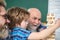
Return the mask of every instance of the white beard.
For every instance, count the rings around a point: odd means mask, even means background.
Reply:
[[[36,32],[36,30],[38,27],[38,25],[35,25],[33,26],[29,24],[28,29],[29,30],[33,32]]]

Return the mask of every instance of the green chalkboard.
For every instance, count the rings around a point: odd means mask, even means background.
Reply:
[[[46,17],[48,9],[48,0],[6,0],[7,4],[7,8],[6,9],[10,8],[11,7],[17,6],[27,8],[27,9],[33,7],[38,8],[42,13],[42,20],[40,21],[45,22],[46,22]]]

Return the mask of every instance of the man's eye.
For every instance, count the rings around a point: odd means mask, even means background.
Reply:
[[[42,19],[37,19],[40,20]]]
[[[35,21],[37,18],[34,18]]]

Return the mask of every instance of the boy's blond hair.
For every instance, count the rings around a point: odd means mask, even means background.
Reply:
[[[14,7],[10,9],[9,9],[7,13],[8,15],[8,19],[11,21],[9,25],[10,27],[11,28],[15,26],[17,24],[22,24],[20,23],[24,20],[27,20],[29,18],[30,14],[29,12],[28,12],[24,9],[18,7]]]

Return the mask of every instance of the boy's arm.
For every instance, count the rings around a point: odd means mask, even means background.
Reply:
[[[37,39],[35,40],[39,39],[43,39],[47,37],[57,29],[60,25],[60,19],[58,20],[57,20],[55,24],[52,26],[51,26],[48,28],[40,32],[35,32],[31,33],[29,37],[27,38],[30,39]]]

